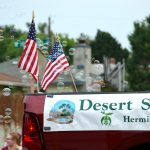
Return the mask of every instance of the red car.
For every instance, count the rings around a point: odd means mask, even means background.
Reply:
[[[43,132],[44,120],[43,115],[44,111],[45,101],[47,95],[45,94],[32,94],[30,95],[26,95],[24,99],[25,109],[24,108],[23,129],[23,147],[27,148],[27,149],[31,150],[35,149],[36,150],[143,150],[150,149],[150,131],[146,130],[116,130],[118,129],[112,130],[94,130],[66,131],[65,131]],[[120,108],[120,106],[116,105],[118,104],[114,102],[109,104],[109,108],[113,110]],[[143,106],[140,108],[147,109],[149,105],[146,99],[142,100]],[[70,94],[54,94],[61,96],[68,95],[72,96],[79,95],[81,94],[72,93]],[[80,95],[86,95],[90,96],[94,93],[84,93]],[[122,93],[121,97],[126,97],[127,94],[123,93]],[[127,106],[126,108],[124,105],[124,109],[128,108],[130,111],[132,107]],[[106,103],[102,105],[106,108],[106,104],[108,105],[108,103]],[[107,94],[108,98],[110,96],[108,92]],[[99,95],[104,95],[101,93],[99,93]],[[52,94],[51,93],[50,97],[54,95]],[[133,105],[131,102],[129,103]],[[119,105],[121,104],[120,102]],[[85,108],[88,109],[90,108]]]

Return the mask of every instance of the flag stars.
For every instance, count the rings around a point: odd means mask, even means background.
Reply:
[[[29,32],[28,38],[33,40],[36,41],[36,35],[35,24],[33,20],[32,21]]]
[[[49,58],[53,63],[62,53],[63,55],[63,52],[62,47],[60,43],[56,41],[54,44],[54,46],[50,54]]]

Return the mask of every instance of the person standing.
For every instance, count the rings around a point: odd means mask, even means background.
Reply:
[[[21,136],[20,134],[15,132],[12,132],[8,134],[6,138],[6,146],[5,146],[0,150],[22,150],[22,147],[20,146]]]

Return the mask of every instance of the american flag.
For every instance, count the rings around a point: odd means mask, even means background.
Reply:
[[[26,41],[22,55],[18,64],[18,66],[19,68],[28,72],[31,73],[32,77],[37,81],[38,81],[39,72],[38,57],[37,45],[36,40],[36,33],[34,19],[32,19],[32,22],[29,30],[28,37]]]
[[[69,64],[66,57],[64,53],[61,45],[59,41],[55,41],[54,46],[50,54],[48,62],[45,69],[44,75],[41,82],[41,88],[42,86],[43,90],[46,90],[49,86],[56,78],[56,77],[66,69],[69,67]]]

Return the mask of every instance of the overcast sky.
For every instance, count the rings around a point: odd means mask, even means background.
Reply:
[[[80,33],[84,33],[88,35],[92,38],[94,38],[98,29],[108,32],[114,37],[115,37],[120,44],[125,48],[130,48],[129,43],[127,37],[129,34],[133,32],[133,22],[138,21],[143,21],[146,16],[150,15],[150,0],[4,0],[0,0],[0,25],[15,24],[15,27],[23,30],[27,30],[25,23],[27,22],[31,22],[32,16],[32,11],[35,10],[35,20],[36,26],[40,22],[48,22],[48,17],[50,16],[52,20],[52,24],[51,26],[53,31],[59,33],[67,33],[70,38],[79,38]]]

